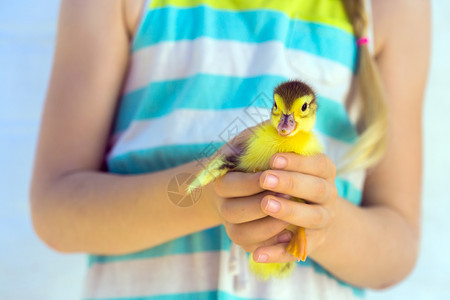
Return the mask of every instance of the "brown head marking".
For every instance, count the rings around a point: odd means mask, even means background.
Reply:
[[[278,94],[283,100],[287,109],[290,110],[292,106],[296,99],[306,95],[312,95],[313,97],[312,103],[316,101],[315,93],[309,86],[301,81],[297,80],[292,80],[283,83],[277,86],[274,91],[274,94]]]

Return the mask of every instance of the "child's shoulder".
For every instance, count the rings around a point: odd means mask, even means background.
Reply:
[[[412,33],[418,26],[427,26],[430,21],[430,0],[399,0],[383,1],[371,0],[375,40],[375,52],[379,54],[392,35]]]

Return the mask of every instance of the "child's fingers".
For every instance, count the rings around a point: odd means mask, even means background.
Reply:
[[[310,175],[294,172],[274,170],[270,170],[263,172],[260,178],[260,184],[262,188],[279,193],[285,194],[319,204],[326,204],[337,196],[337,191],[335,185],[327,180],[322,178]]]
[[[260,219],[249,222],[238,224],[225,223],[225,227],[228,235],[232,241],[239,245],[254,245],[259,244],[272,238],[276,236],[286,228],[289,224],[281,220],[275,218],[269,217],[264,218]]]
[[[250,253],[252,253],[257,249],[261,247],[265,247],[272,246],[277,244],[284,243],[286,246],[288,242],[289,243],[293,235],[294,234],[290,231],[285,229],[276,235],[272,237],[267,240],[254,244],[244,244],[240,246],[246,251]]]
[[[301,203],[286,199],[281,197],[277,197],[272,195],[269,195],[264,197],[261,203],[261,208],[264,212],[273,217],[297,226],[313,229],[318,229],[326,227],[332,219],[332,213],[323,206],[319,205]]]
[[[274,193],[268,191],[258,194],[245,197],[231,198],[223,198],[218,200],[218,212],[226,222],[231,223],[238,224],[248,222],[265,217],[268,215],[261,210],[261,201],[264,196]]]
[[[214,185],[215,193],[221,197],[226,198],[243,197],[252,195],[257,194],[263,191],[259,183],[259,178],[262,173],[253,173],[233,172],[229,172],[224,176],[215,180]]]
[[[298,154],[292,153],[276,153],[271,159],[270,164],[272,169],[277,169],[289,171],[293,171],[311,175],[319,177],[326,179],[334,178],[336,174],[336,169],[335,165],[327,155],[323,154],[319,154],[312,156],[303,156]]]
[[[278,243],[278,244],[266,246],[259,247],[253,251],[253,258],[256,262],[265,263],[274,263],[272,262],[281,263],[288,262],[297,261],[298,259],[286,251],[286,246],[287,248],[288,243]]]

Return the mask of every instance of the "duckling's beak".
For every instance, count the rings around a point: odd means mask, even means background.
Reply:
[[[281,117],[280,121],[277,127],[277,132],[278,130],[279,135],[283,136],[287,136],[291,134],[295,129],[297,125],[292,112],[290,115],[287,115],[283,113]]]

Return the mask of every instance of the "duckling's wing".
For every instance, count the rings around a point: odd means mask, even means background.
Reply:
[[[187,193],[189,194],[195,189],[200,188],[208,184],[217,178],[223,176],[230,171],[236,170],[241,155],[243,151],[242,145],[240,144],[238,145],[234,145],[232,151],[228,153],[225,152],[221,154],[216,154],[214,158],[209,161],[204,169],[199,172],[193,182],[188,186]]]
[[[193,182],[188,186],[187,193],[190,194],[194,190],[202,187],[213,181],[215,179],[226,174],[230,170],[226,166],[226,157],[223,155],[219,155],[208,163],[204,169],[199,172]]]

